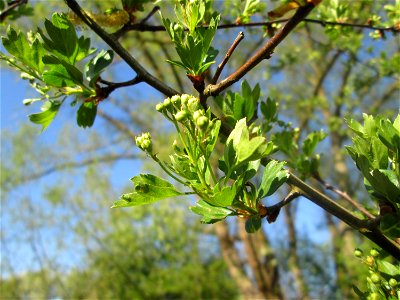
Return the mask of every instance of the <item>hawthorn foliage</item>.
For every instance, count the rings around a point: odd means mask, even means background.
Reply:
[[[261,84],[250,85],[246,80],[256,66],[267,63],[272,55],[279,55],[279,49],[275,50],[300,23],[315,23],[325,26],[326,37],[345,43],[352,43],[344,37],[353,30],[369,30],[371,39],[384,38],[399,31],[399,1],[384,4],[384,15],[371,15],[367,22],[357,23],[352,20],[349,5],[335,1],[303,0],[285,1],[268,9],[268,21],[254,24],[250,20],[266,10],[264,3],[256,0],[247,0],[244,5],[232,6],[237,17],[234,24],[223,23],[224,16],[218,11],[223,9],[210,0],[176,0],[172,9],[160,1],[161,9],[150,1],[122,1],[119,6],[99,14],[84,11],[75,0],[64,0],[72,13],[67,14],[57,12],[34,32],[24,33],[10,25],[1,40],[7,53],[0,53],[0,59],[18,71],[38,93],[38,98],[24,100],[25,105],[41,102],[41,111],[29,116],[30,120],[46,129],[67,102],[76,108],[76,122],[81,128],[91,127],[95,121],[98,107],[115,89],[146,83],[166,96],[153,110],[171,123],[176,132],[176,139],[170,148],[169,160],[160,159],[150,131],[135,137],[136,145],[161,167],[169,177],[169,181],[151,174],[139,174],[132,177],[133,189],[114,202],[113,207],[139,206],[172,197],[197,197],[196,205],[189,209],[200,216],[203,223],[215,223],[230,217],[245,218],[247,232],[252,233],[260,229],[263,219],[274,223],[282,207],[303,196],[360,232],[393,258],[400,259],[400,117],[398,113],[391,119],[378,115],[364,114],[348,116],[345,120],[351,132],[352,144],[345,148],[355,165],[374,206],[370,207],[349,197],[346,193],[327,184],[320,175],[320,157],[316,147],[326,138],[335,138],[320,130],[304,133],[290,122],[279,107],[279,99],[262,96]],[[131,31],[166,31],[176,51],[176,59],[165,59],[165,63],[175,66],[190,80],[196,93],[189,94],[177,91],[148,72],[138,60],[124,49],[118,38]],[[216,32],[230,26],[251,26],[265,26],[265,43],[245,63],[223,79],[218,78],[244,36],[241,32],[224,56],[212,45]],[[101,77],[118,54],[136,73],[136,77],[127,82],[108,82]],[[384,287],[373,292],[392,297],[397,292],[396,273],[397,267],[385,261],[379,271],[390,277]],[[347,209],[310,183],[309,179],[314,179],[348,200],[353,206],[354,212]],[[75,23],[88,27],[112,49],[95,49],[83,32],[78,34]],[[268,206],[263,203],[284,184],[289,185],[289,192],[281,202]],[[395,54],[390,65],[381,64],[387,73],[393,73],[399,64],[399,55]],[[159,10],[162,25],[149,25],[148,20]],[[24,9],[10,10],[14,17],[26,14]],[[235,82],[241,82],[240,91],[230,90]],[[149,12],[142,21],[137,18],[137,12]],[[310,14],[315,13],[316,19],[307,19]]]

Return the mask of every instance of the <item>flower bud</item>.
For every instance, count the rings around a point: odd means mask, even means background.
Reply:
[[[197,120],[197,119],[203,115],[202,109],[201,111],[200,109],[198,110],[193,113],[193,118],[196,122]]]
[[[164,104],[162,103],[158,103],[156,106],[156,110],[159,112],[161,112],[164,108]]]
[[[181,102],[182,106],[186,106],[190,97],[191,96],[187,94],[183,94],[181,97]]]
[[[363,255],[363,251],[357,248],[356,248],[354,252],[354,255],[359,258],[361,258]]]
[[[389,281],[389,285],[393,288],[395,288],[396,287],[398,283],[396,279],[395,278],[391,278]]]
[[[193,97],[189,99],[187,105],[190,112],[194,112],[198,110],[199,108],[199,99],[198,99],[194,97]]]
[[[366,263],[370,266],[372,266],[373,265],[375,261],[373,257],[371,256],[367,256],[366,261]]]
[[[175,95],[171,97],[171,101],[174,105],[179,106],[180,104],[180,102],[181,100],[179,95]]]
[[[179,111],[175,114],[175,118],[178,122],[182,122],[182,121],[186,120],[187,116],[187,112],[185,111]]]
[[[165,108],[168,108],[171,104],[171,99],[170,98],[166,98],[163,103]]]
[[[371,278],[371,281],[376,284],[379,284],[381,280],[379,275],[377,273],[373,273],[370,278]]]
[[[146,132],[148,133],[144,133],[140,136],[135,137],[136,145],[142,150],[151,153],[152,151],[152,144],[151,137],[150,133]]]
[[[370,255],[374,257],[378,257],[380,253],[379,252],[377,249],[373,248],[372,250],[371,248]]]
[[[196,121],[196,125],[201,129],[203,130],[208,126],[209,120],[208,118],[204,116],[200,116]]]

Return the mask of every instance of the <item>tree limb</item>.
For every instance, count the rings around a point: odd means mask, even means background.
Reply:
[[[70,9],[106,43],[136,72],[138,77],[144,82],[145,82],[157,90],[169,97],[179,93],[175,90],[153,76],[120,44],[116,38],[109,34],[100,27],[96,22],[91,19],[75,0],[64,0]]]

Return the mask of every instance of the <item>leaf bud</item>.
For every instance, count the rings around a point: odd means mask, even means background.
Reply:
[[[396,287],[398,283],[396,279],[394,278],[390,278],[389,283],[389,285],[393,288],[395,288]]]
[[[379,284],[381,280],[379,275],[377,273],[373,273],[370,278],[371,278],[371,281],[376,284]]]
[[[373,248],[372,250],[371,248],[370,255],[374,257],[378,257],[380,253],[379,252],[377,249]]]
[[[356,248],[354,252],[354,255],[359,258],[361,258],[363,255],[363,251],[361,249],[357,248]]]
[[[179,111],[175,114],[175,118],[178,122],[182,122],[182,121],[186,120],[187,116],[188,115],[186,111]]]
[[[203,130],[208,126],[209,120],[208,118],[204,116],[200,116],[196,121],[196,125],[201,129]]]

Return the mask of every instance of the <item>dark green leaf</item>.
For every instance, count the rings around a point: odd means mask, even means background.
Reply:
[[[260,199],[273,194],[279,187],[285,183],[289,176],[288,171],[283,169],[285,162],[279,162],[272,160],[265,167],[263,175],[262,181],[258,189],[258,198]]]
[[[175,196],[183,195],[182,193],[177,191],[172,184],[160,178],[150,174],[141,174],[136,176],[131,179],[135,186],[135,191],[131,193],[125,194],[122,195],[120,200],[115,201],[112,207],[120,207],[135,206],[144,205]]]
[[[44,104],[42,108],[43,111],[39,113],[29,115],[29,117],[30,121],[36,124],[42,125],[42,131],[44,131],[54,119],[61,105],[59,102],[51,102],[49,101]]]
[[[190,207],[190,210],[195,213],[202,216],[201,222],[209,224],[217,222],[224,219],[233,213],[231,210],[225,208],[212,206],[203,200],[201,200],[196,203],[196,206]]]
[[[87,127],[91,127],[93,124],[95,120],[97,112],[97,105],[93,102],[84,102],[79,108],[77,112],[77,122],[78,126],[85,128]]]
[[[383,233],[389,237],[395,239],[400,238],[400,216],[397,214],[388,214],[383,216],[380,222],[380,228]]]
[[[262,224],[261,219],[259,216],[252,216],[251,218],[247,219],[245,225],[245,229],[247,233],[253,233],[259,230],[260,229]]]

